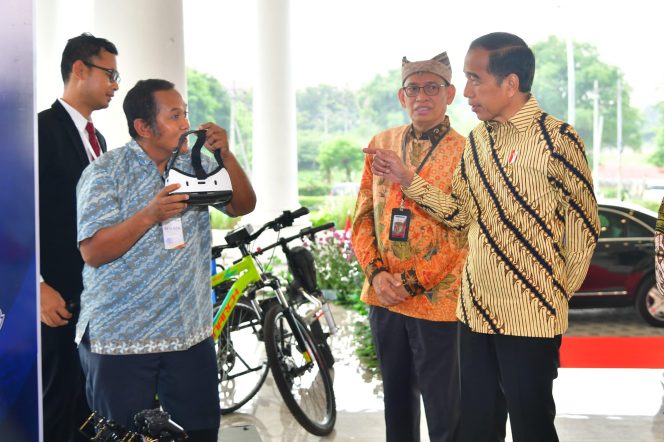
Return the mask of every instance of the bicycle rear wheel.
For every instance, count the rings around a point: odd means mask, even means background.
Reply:
[[[240,299],[231,313],[222,331],[216,344],[219,379],[219,395],[222,414],[228,414],[238,409],[250,400],[258,391],[266,378],[268,369],[267,357],[263,342],[263,328],[259,317],[247,300]]]
[[[328,435],[334,427],[336,419],[336,408],[331,376],[325,360],[319,351],[311,334],[302,320],[291,310],[286,309],[280,305],[275,305],[268,311],[265,321],[265,342],[268,360],[276,384],[287,406],[297,421],[310,433],[320,436]],[[296,334],[301,337],[304,347],[300,347]]]

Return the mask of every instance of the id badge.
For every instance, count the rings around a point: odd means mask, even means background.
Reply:
[[[393,241],[408,241],[408,233],[411,216],[411,212],[409,209],[399,208],[392,209],[389,239]]]
[[[167,250],[183,248],[185,247],[183,232],[182,221],[180,217],[175,217],[162,222],[162,226],[164,242],[164,246]]]

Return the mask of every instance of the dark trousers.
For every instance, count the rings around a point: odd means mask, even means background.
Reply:
[[[90,413],[85,396],[84,385],[84,378],[79,359],[79,355],[74,341],[76,320],[72,318],[66,326],[58,327],[50,327],[42,323],[41,328],[42,401],[43,407],[43,428],[44,442],[57,442],[88,441],[77,429],[82,425]]]
[[[173,351],[160,353],[121,355],[107,355],[92,353],[86,334],[79,347],[82,365],[86,375],[86,392],[90,405],[103,416],[114,420],[125,428],[135,431],[134,417],[139,411],[154,408],[156,394],[162,408],[171,415],[171,419],[183,428],[190,436],[188,441],[216,441],[221,418],[218,391],[218,375],[214,344],[211,337],[185,351]]]
[[[513,442],[558,442],[554,421],[556,411],[552,393],[553,381],[557,376],[561,336],[550,338],[539,338],[473,333],[467,325],[459,323],[459,340],[461,395],[461,422],[459,432],[459,442],[490,442],[504,440],[506,416],[505,408],[509,414]]]
[[[424,404],[430,441],[435,442],[453,442],[459,417],[459,398],[457,344],[457,322],[438,322],[408,317],[380,307],[371,306],[369,314],[370,323],[382,375],[385,410],[386,440],[390,442],[416,442],[420,440],[420,393]]]

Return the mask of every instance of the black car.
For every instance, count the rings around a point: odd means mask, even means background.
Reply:
[[[570,308],[578,308],[634,305],[639,315],[649,324],[658,327],[664,327],[664,296],[656,289],[654,239],[657,214],[649,210],[622,202],[600,201],[599,206],[601,229],[599,240],[593,256],[587,276],[581,288],[573,297],[570,303]]]

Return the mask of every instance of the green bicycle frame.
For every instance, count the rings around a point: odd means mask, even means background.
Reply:
[[[212,276],[211,281],[212,288],[233,277],[238,277],[227,293],[213,321],[213,337],[216,341],[235,306],[249,284],[261,281],[261,275],[254,260],[251,256],[244,256],[241,260],[225,270]]]
[[[222,272],[212,276],[211,281],[212,288],[233,277],[239,277],[229,290],[213,320],[213,337],[215,341],[219,338],[221,332],[234,308],[248,286],[253,283],[261,281],[262,277],[257,265],[252,256],[244,256],[241,260]],[[295,337],[298,343],[304,358],[308,364],[312,361],[311,357],[301,334],[295,332]],[[288,308],[285,312],[286,317],[293,331],[298,326]],[[283,295],[278,294],[277,297],[282,299]],[[285,300],[281,304],[288,304]]]

